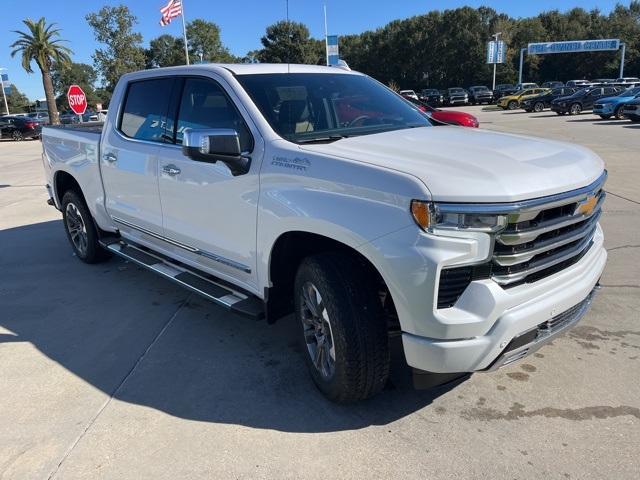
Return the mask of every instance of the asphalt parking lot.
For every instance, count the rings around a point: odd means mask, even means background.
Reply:
[[[329,403],[315,389],[305,370],[290,319],[271,326],[239,318],[157,277],[119,259],[91,267],[75,259],[65,237],[59,213],[47,205],[39,142],[0,142],[0,479],[41,479],[314,478],[637,479],[640,466],[640,126],[628,122],[596,120],[595,116],[560,117],[550,112],[537,113],[485,111],[480,107],[468,107],[485,128],[572,141],[594,149],[605,160],[610,174],[603,220],[609,260],[594,307],[577,327],[522,362],[490,374],[477,374],[456,386],[421,392],[413,391],[397,371],[391,386],[370,402],[346,407]]]

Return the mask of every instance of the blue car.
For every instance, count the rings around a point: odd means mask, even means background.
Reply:
[[[623,111],[625,104],[637,98],[640,98],[640,87],[635,87],[623,91],[616,96],[599,99],[595,104],[593,109],[593,113],[600,116],[603,119],[608,119],[613,116],[617,119],[621,119],[625,118]]]

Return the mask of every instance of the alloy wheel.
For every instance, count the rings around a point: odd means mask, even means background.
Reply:
[[[540,102],[537,102],[534,106],[534,111],[540,113],[538,112],[542,112],[544,108],[544,104]]]
[[[571,107],[570,111],[571,115],[577,115],[581,113],[581,106],[578,104],[573,104]]]
[[[13,130],[11,138],[15,141],[20,141],[24,140],[24,136],[23,135],[20,131],[16,130]]]
[[[84,257],[87,253],[88,243],[88,236],[85,222],[79,210],[76,205],[72,203],[68,203],[65,212],[67,230],[75,247],[80,255]]]
[[[301,317],[304,337],[308,352],[313,364],[316,369],[324,379],[328,379],[332,378],[335,372],[335,364],[336,358],[334,341],[330,319],[321,295],[316,286],[310,282],[305,282],[300,293]]]

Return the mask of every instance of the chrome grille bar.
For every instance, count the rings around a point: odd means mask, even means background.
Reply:
[[[513,232],[505,232],[498,235],[497,241],[505,245],[516,245],[532,241],[542,234],[579,223],[589,218],[593,215],[598,214],[606,196],[604,192],[599,195],[598,202],[591,214],[567,217],[563,217],[539,224],[535,227]]]
[[[501,266],[510,266],[529,261],[538,254],[544,253],[574,242],[586,236],[592,237],[598,220],[600,217],[601,211],[593,215],[582,225],[576,229],[536,244],[531,248],[515,253],[505,253],[495,254],[493,258],[494,262]]]
[[[492,259],[491,278],[505,288],[527,282],[535,281],[566,268],[585,254],[592,244],[606,195],[603,186],[606,176],[606,171],[600,179],[584,189],[549,198],[547,203],[538,198],[534,203],[526,202],[522,209],[509,210],[507,227],[496,235]]]

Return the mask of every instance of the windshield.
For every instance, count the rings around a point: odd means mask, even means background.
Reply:
[[[450,88],[449,91],[449,93],[456,94],[464,93],[464,90],[461,88]]]
[[[423,94],[426,95],[439,95],[440,93],[439,91],[434,89],[429,89],[431,90],[423,90]]]
[[[622,91],[616,95],[614,96],[629,97],[633,97],[639,94],[640,94],[640,87],[636,87],[625,90]]]
[[[427,118],[401,97],[374,80],[364,75],[346,74],[285,73],[279,74],[258,74],[240,75],[236,77],[274,130],[285,139],[298,143],[328,142],[347,137],[364,135],[399,129],[431,126]]]

